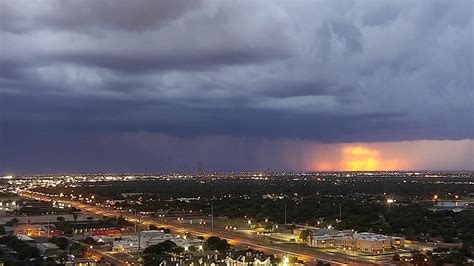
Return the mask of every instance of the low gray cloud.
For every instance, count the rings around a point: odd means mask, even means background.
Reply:
[[[55,128],[67,133],[82,129],[93,134],[110,134],[146,132],[193,138],[211,135],[229,135],[234,137],[307,139],[322,142],[389,141],[429,139],[474,139],[473,2],[468,0],[444,1],[261,1],[71,1],[14,1],[0,0],[1,23],[0,58],[0,127],[11,132],[19,132],[29,127],[34,132],[43,128]]]

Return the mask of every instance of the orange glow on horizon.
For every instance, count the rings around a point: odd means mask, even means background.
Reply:
[[[379,152],[377,150],[363,147],[361,146],[347,146],[342,149],[343,158],[342,165],[342,169],[349,171],[372,171],[376,170],[380,168]]]
[[[332,166],[331,162],[327,161],[319,161],[321,162],[317,162],[316,167],[317,170],[320,171],[332,171],[334,170],[333,168],[333,164]]]
[[[383,152],[375,147],[366,145],[354,145],[344,145],[339,148],[339,153],[335,155],[333,159],[331,160],[326,159],[313,161],[310,165],[311,170],[324,171],[368,171],[391,170],[404,170],[406,165],[398,156],[390,155],[387,151]]]

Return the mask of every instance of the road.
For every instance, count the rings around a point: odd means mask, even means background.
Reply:
[[[185,224],[176,224],[168,221],[164,222],[159,219],[155,219],[147,217],[136,217],[130,214],[113,209],[100,207],[87,204],[82,202],[59,199],[54,200],[58,200],[80,209],[83,211],[102,216],[122,216],[133,222],[138,221],[137,218],[141,223],[149,225],[152,224],[161,227],[165,227],[175,232],[180,233],[188,232],[193,235],[207,237],[212,235],[227,239],[230,244],[236,246],[244,246],[268,253],[293,256],[304,261],[306,265],[314,265],[316,261],[321,261],[329,263],[332,265],[373,265],[378,264],[365,258],[355,257],[340,254],[334,255],[311,249],[291,250],[291,248],[276,244],[263,241],[260,239],[253,238],[249,235],[238,233],[231,233],[224,231],[205,229],[197,229]],[[48,197],[35,195],[28,192],[19,192],[21,196],[45,200],[52,200],[54,199]]]

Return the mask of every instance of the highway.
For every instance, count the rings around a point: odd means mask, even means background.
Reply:
[[[35,195],[25,191],[19,193],[21,196],[43,200],[58,200],[80,209],[84,212],[102,216],[114,216],[112,217],[122,216],[133,222],[140,222],[147,225],[153,224],[159,227],[165,227],[177,233],[182,233],[187,232],[193,235],[206,237],[211,236],[216,236],[227,239],[231,245],[238,246],[247,247],[262,251],[269,254],[274,254],[294,256],[304,261],[306,265],[315,265],[317,261],[327,262],[333,265],[376,265],[375,261],[370,261],[365,258],[355,257],[343,254],[331,254],[307,248],[294,250],[290,247],[264,241],[258,238],[252,238],[250,235],[241,233],[232,233],[225,231],[206,229],[197,229],[185,224],[177,224],[167,221],[164,222],[159,219],[155,219],[147,217],[136,217],[130,214],[113,209],[100,207],[87,204],[82,202],[58,199]]]

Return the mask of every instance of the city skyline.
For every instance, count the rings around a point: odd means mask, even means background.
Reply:
[[[49,1],[43,2],[0,0],[1,19],[0,84],[0,173],[152,172],[214,170],[234,171],[247,170],[263,171],[414,170],[474,170],[474,145],[473,2],[467,0],[445,1],[242,1]]]

